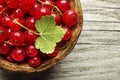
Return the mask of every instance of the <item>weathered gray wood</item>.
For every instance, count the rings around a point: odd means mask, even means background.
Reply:
[[[16,73],[8,71],[1,69],[0,72],[0,80],[120,80],[120,0],[81,0],[82,5],[83,9],[84,19],[84,23],[83,30],[76,46],[70,55],[67,56],[65,60],[61,61],[56,65],[50,69],[44,72],[40,73],[34,73],[30,74],[22,73]]]
[[[94,31],[92,30],[97,31],[95,30],[100,31],[106,31],[110,30],[114,31],[112,30],[119,31],[120,29],[120,22],[94,22],[96,21],[92,22],[86,22],[88,21],[84,22],[84,26],[86,27],[83,27],[83,30]]]
[[[109,31],[107,30],[108,31],[104,30],[100,31],[102,30],[98,31],[100,30],[84,30],[86,31],[83,30],[80,37],[79,38],[78,43],[86,44],[95,45],[120,45],[120,31],[110,30]]]

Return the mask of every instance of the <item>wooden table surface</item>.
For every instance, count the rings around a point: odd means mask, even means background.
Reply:
[[[11,72],[0,68],[0,80],[120,80],[120,0],[81,0],[82,8],[83,8],[84,22],[83,29],[80,37],[76,46],[70,55],[67,56],[65,60],[60,61],[58,64],[51,68],[41,73],[31,73],[33,74],[19,73]]]

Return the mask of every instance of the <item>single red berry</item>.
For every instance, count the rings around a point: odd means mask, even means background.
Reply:
[[[25,59],[26,53],[25,55],[25,50],[22,48],[14,48],[11,53],[11,55],[14,60],[20,62],[18,61],[23,61]]]
[[[67,10],[63,15],[62,19],[64,23],[70,26],[74,26],[78,21],[78,15],[76,11],[72,10]]]
[[[11,14],[10,16],[11,18],[15,18],[14,15],[15,14]]]
[[[4,4],[6,1],[7,0],[0,0],[0,4]]]
[[[38,36],[30,31],[26,30],[24,33],[25,37],[25,40],[27,44],[33,45],[34,44],[37,37]]]
[[[2,22],[3,13],[4,11],[3,10],[5,9],[5,5],[1,4],[0,5],[0,22]]]
[[[59,48],[64,46],[66,43],[66,41],[62,41],[64,40],[60,41],[61,42],[57,43],[57,47]]]
[[[56,12],[52,12],[52,14],[50,15],[54,16],[56,23],[56,25],[60,25],[61,21],[61,16]]]
[[[47,55],[50,57],[56,57],[58,53],[58,49],[56,47],[54,51],[54,52],[50,54]]]
[[[50,6],[56,4],[51,0],[41,0],[46,4],[43,4],[43,6],[51,10],[53,10],[53,6]]]
[[[14,62],[14,60],[12,56],[10,55],[12,54],[8,54],[7,56],[6,54],[6,59],[10,62]]]
[[[33,67],[38,67],[41,63],[41,59],[38,57],[32,57],[34,58],[30,58],[29,61],[29,65]]]
[[[10,16],[6,16],[2,18],[2,24],[3,26],[7,26],[7,28],[10,24],[12,19]]]
[[[0,13],[0,24],[2,21],[2,13]]]
[[[19,0],[6,0],[6,2],[9,8],[18,8],[19,6]]]
[[[0,5],[0,12],[5,9],[5,5],[1,4],[3,5]]]
[[[28,46],[27,45],[26,52],[27,56],[30,57],[34,57],[38,55],[38,49],[37,49],[32,45]]]
[[[38,56],[39,56],[41,60],[47,60],[48,59],[48,55],[43,53],[40,51],[39,52]]]
[[[65,11],[70,9],[70,4],[68,0],[58,0],[56,1],[56,5],[62,12],[66,12]]]
[[[21,18],[25,15],[26,11],[19,8],[18,8],[14,10],[13,13],[13,17],[17,18]]]
[[[38,7],[39,8],[42,6],[38,3],[35,3],[33,8],[28,11],[31,16],[35,16],[35,13]]]
[[[0,54],[9,54],[10,52],[11,46],[8,44],[4,43],[0,45]]]
[[[37,0],[20,0],[20,7],[25,10],[28,10],[33,8]]]
[[[6,32],[4,27],[2,26],[0,26],[0,43],[4,42],[6,38]]]
[[[39,18],[40,20],[42,16],[50,15],[51,13],[50,9],[49,9],[45,7],[40,7],[42,8],[37,8],[35,15],[35,16],[38,21]]]
[[[71,38],[72,34],[71,30],[69,28],[65,26],[62,27],[66,32],[62,40],[65,41],[69,40]]]
[[[35,30],[35,21],[36,21],[34,17],[28,17],[26,20],[25,24],[27,28],[34,30]]]
[[[17,32],[13,32],[11,33],[9,39],[10,37],[10,42],[15,46],[20,46],[24,43],[25,39],[24,34],[22,32],[18,31]]]
[[[6,6],[5,8],[5,12],[3,13],[8,13],[4,15],[11,15],[13,13],[13,9],[10,8]]]
[[[4,29],[6,30],[6,39],[8,40],[11,33],[11,30],[8,28]]]
[[[2,10],[6,9],[5,8],[5,7],[2,3],[2,6],[0,3],[0,22],[2,22]],[[1,2],[1,1],[0,0],[0,2]]]
[[[10,24],[9,27],[11,30],[12,31],[18,31],[22,29],[22,27],[15,22],[14,23],[14,19],[12,19]],[[16,18],[16,20],[20,23],[24,25],[24,20],[22,19]]]

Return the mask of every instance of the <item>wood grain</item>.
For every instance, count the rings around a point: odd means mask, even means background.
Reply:
[[[84,18],[84,23],[83,30],[76,46],[72,52],[65,60],[61,61],[56,65],[50,69],[45,71],[46,72],[38,73],[26,74],[20,73],[16,73],[8,71],[1,69],[0,72],[0,80],[24,80],[22,79],[29,80],[74,80],[120,80],[120,0],[81,0],[83,10]]]

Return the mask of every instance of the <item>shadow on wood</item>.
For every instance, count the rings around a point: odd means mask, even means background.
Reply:
[[[15,72],[3,69],[0,69],[2,71],[0,71],[2,74],[1,73],[0,78],[2,78],[4,80],[40,80],[44,79],[45,80],[49,80],[49,77],[52,71],[53,69],[54,71],[54,67],[51,68],[46,70],[42,72],[26,73],[22,72]]]

